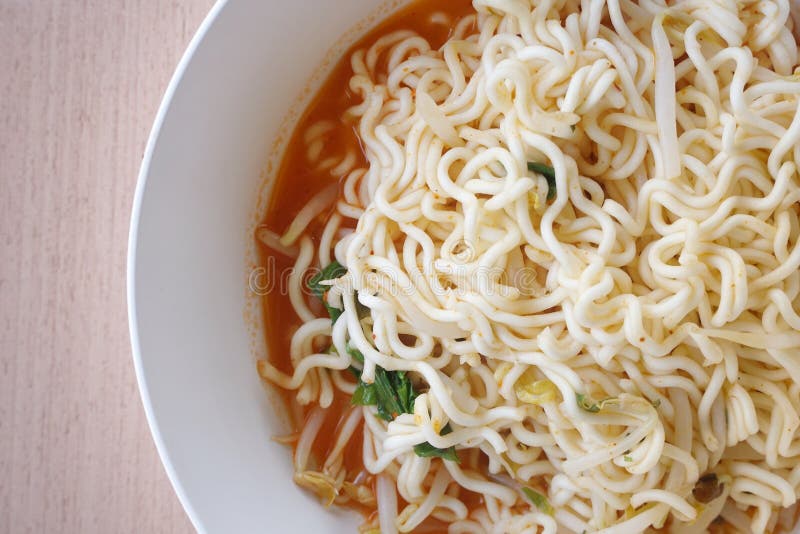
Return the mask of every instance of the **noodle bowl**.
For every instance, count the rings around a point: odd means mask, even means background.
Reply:
[[[426,20],[451,31],[441,47],[410,29],[393,29],[357,48],[349,57],[351,104],[339,121],[318,121],[297,132],[293,142],[302,144],[304,162],[329,180],[282,228],[260,228],[258,237],[275,254],[293,258],[288,297],[301,324],[292,334],[288,361],[260,360],[258,369],[267,380],[293,392],[293,401],[308,414],[294,440],[296,480],[329,503],[348,503],[370,512],[364,527],[386,533],[436,527],[454,533],[522,532],[631,533],[655,529],[681,533],[789,531],[800,488],[800,176],[800,124],[798,58],[787,1],[716,2],[474,0],[472,13],[460,16],[434,11]],[[360,145],[329,147],[330,132],[354,127]],[[333,436],[323,455],[313,446],[325,432]]]

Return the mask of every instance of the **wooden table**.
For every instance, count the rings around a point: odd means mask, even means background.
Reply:
[[[171,488],[153,445],[136,387],[128,334],[125,288],[125,269],[130,208],[142,152],[159,102],[178,59],[213,0],[0,0],[0,533],[149,533],[190,532],[192,528]]]

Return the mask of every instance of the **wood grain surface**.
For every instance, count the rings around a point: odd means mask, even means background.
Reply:
[[[190,532],[192,528],[171,488],[151,440],[136,387],[128,336],[125,289],[125,262],[130,209],[142,152],[159,102],[182,51],[213,2],[209,0],[0,0],[0,533],[153,533]]]

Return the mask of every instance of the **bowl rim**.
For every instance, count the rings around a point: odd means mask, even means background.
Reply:
[[[132,356],[139,394],[144,410],[147,423],[161,462],[175,494],[196,531],[205,532],[206,530],[188,497],[181,481],[178,477],[156,420],[147,382],[144,374],[137,317],[136,282],[137,247],[143,199],[148,180],[154,149],[159,140],[165,118],[172,104],[174,96],[195,53],[211,27],[227,4],[229,0],[216,0],[198,27],[177,64],[160,102],[144,151],[135,189],[131,211],[126,266],[126,289],[128,322]]]

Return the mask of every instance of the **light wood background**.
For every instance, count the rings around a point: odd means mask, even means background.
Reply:
[[[181,533],[193,531],[169,484],[149,434],[136,387],[128,336],[125,289],[125,260],[130,210],[140,159],[157,106],[179,57],[213,0],[0,0],[0,533]]]
[[[164,473],[150,436],[136,387],[128,336],[125,289],[125,261],[130,210],[141,155],[159,102],[182,51],[213,2],[207,0],[0,0],[0,533],[164,533],[193,531]]]

